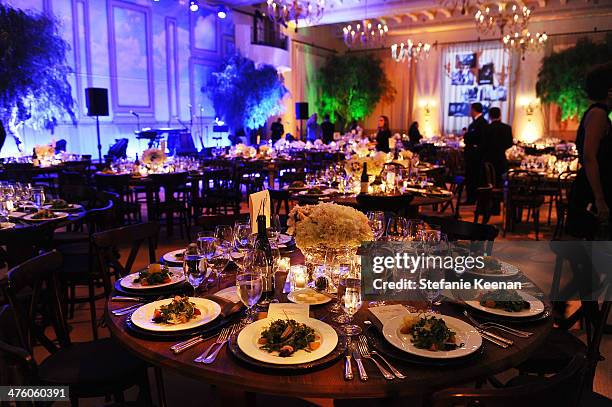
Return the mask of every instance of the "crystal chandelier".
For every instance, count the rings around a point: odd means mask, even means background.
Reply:
[[[420,42],[416,43],[409,39],[407,43],[393,44],[391,47],[391,54],[393,59],[397,62],[402,62],[406,60],[411,61],[417,62],[428,57],[431,49],[432,49],[432,44]]]
[[[388,26],[383,21],[369,20],[364,20],[353,24],[348,24],[342,28],[344,41],[349,48],[356,46],[361,46],[365,47],[370,46],[374,46],[382,43],[388,32]]]
[[[531,10],[519,0],[513,1],[494,3],[486,3],[480,6],[474,16],[478,32],[486,34],[494,34],[497,30],[502,37],[507,32],[520,32],[525,29],[531,15]]]
[[[526,29],[509,34],[505,35],[502,39],[503,44],[505,48],[511,51],[520,52],[523,58],[526,52],[539,50],[544,47],[548,37],[546,32],[541,33],[537,32],[534,36]]]
[[[298,20],[305,20],[309,25],[318,22],[321,18],[323,14],[325,6],[325,0],[267,0],[268,17],[275,22],[286,25],[291,21],[295,21],[296,30],[297,32]]]

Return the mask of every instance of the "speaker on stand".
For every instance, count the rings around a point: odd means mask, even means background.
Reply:
[[[109,116],[108,97],[108,90],[104,88],[85,88],[86,106],[88,110],[87,115],[96,117],[97,145],[98,150],[99,162],[102,163],[101,144],[99,121],[99,116]]]
[[[303,139],[303,120],[307,120],[309,118],[308,109],[308,103],[306,102],[298,102],[295,104],[296,120],[300,120],[300,124],[299,139]]]

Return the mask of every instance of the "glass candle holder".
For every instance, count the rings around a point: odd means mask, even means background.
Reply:
[[[294,291],[295,289],[306,288],[308,281],[308,276],[307,267],[304,265],[294,265],[290,267],[290,281],[291,291]]]

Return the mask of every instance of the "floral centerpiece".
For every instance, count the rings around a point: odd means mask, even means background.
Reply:
[[[295,206],[288,215],[288,233],[294,236],[297,246],[305,256],[305,262],[311,276],[314,272],[315,266],[325,264],[326,257],[338,262],[340,258],[353,256],[362,242],[373,240],[373,234],[366,216],[354,208],[330,203],[321,203],[317,205]]]
[[[165,152],[160,149],[155,148],[151,148],[146,150],[142,153],[142,162],[149,166],[162,165],[166,160],[166,156]]]
[[[366,157],[361,157],[357,155],[353,156],[345,162],[345,170],[351,177],[355,178],[360,176],[363,169],[363,164],[367,163],[367,174],[374,177],[379,176],[383,168],[385,163],[389,161],[389,156],[383,152],[375,152]]]
[[[300,249],[321,246],[332,248],[358,247],[362,241],[368,241],[372,239],[373,235],[366,216],[361,212],[351,207],[330,203],[321,203],[316,205],[297,206],[292,209],[288,217],[288,232],[295,237],[296,244]]]
[[[36,155],[39,160],[50,159],[54,157],[55,153],[55,149],[54,145],[50,143],[51,144],[35,145],[34,150]]]
[[[525,150],[521,147],[517,145],[515,145],[506,150],[506,158],[511,161],[518,161],[520,162],[525,156]]]

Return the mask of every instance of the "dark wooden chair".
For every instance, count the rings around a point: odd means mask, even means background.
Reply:
[[[148,257],[149,263],[156,263],[156,250],[159,234],[159,224],[149,222],[144,223],[129,225],[96,233],[92,237],[95,250],[103,278],[106,293],[110,293],[112,288],[111,281],[111,275],[116,278],[123,277],[130,273],[142,244],[146,243],[148,251]],[[124,265],[120,261],[118,247],[130,246],[130,251]]]
[[[472,406],[487,407],[511,407],[520,406],[529,407],[552,406],[565,406],[570,407],[579,406],[581,393],[579,390],[582,384],[582,375],[587,367],[587,363],[584,354],[576,354],[564,369],[552,377],[542,377],[531,383],[496,389],[461,388],[444,390],[434,394],[431,401],[432,407],[454,407],[463,406],[468,407]]]
[[[564,233],[569,202],[569,198],[573,182],[577,174],[575,171],[566,171],[559,175],[557,183],[557,194],[555,199],[556,217],[557,219],[555,228],[552,239],[554,240],[560,238]]]
[[[93,339],[98,339],[97,322],[95,301],[106,297],[110,294],[106,290],[97,294],[95,289],[103,280],[102,272],[96,260],[92,237],[94,233],[100,232],[109,229],[114,225],[115,213],[115,204],[110,198],[103,206],[88,209],[84,219],[85,224],[87,225],[86,240],[69,242],[65,239],[55,242],[55,246],[64,258],[63,266],[59,274],[60,282],[69,294],[67,300],[70,310],[70,317],[74,316],[75,304],[88,303],[90,310]],[[76,291],[77,286],[87,286],[87,294],[81,297],[77,296]],[[99,193],[105,196],[106,193]]]
[[[197,211],[194,207],[194,216],[198,216],[203,212],[210,214],[225,214],[232,213],[236,214],[240,212],[240,206],[242,199],[241,185],[234,170],[226,167],[215,171],[214,178],[208,180],[205,176]]]
[[[290,194],[288,190],[276,190],[270,189],[269,191],[270,195],[272,212],[275,214],[280,214],[281,209],[285,208],[285,213],[288,214],[290,210],[289,202]]]
[[[542,178],[539,174],[525,170],[510,170],[507,174],[507,186],[505,192],[505,223],[503,235],[505,236],[507,230],[514,230],[515,224],[522,220],[522,214],[523,210],[527,210],[527,220],[532,216],[533,220],[536,240],[539,240],[540,214],[540,209],[544,202],[544,197],[539,190]]]
[[[408,194],[393,196],[382,196],[374,195],[360,194],[356,196],[357,204],[357,209],[363,212],[372,211],[376,211],[391,212],[398,216],[401,216],[406,213],[410,203],[414,197]]]
[[[39,224],[30,225],[18,228],[0,230],[0,264],[6,264],[9,269],[37,255],[40,251],[51,249],[53,237],[56,226],[55,222],[44,222]]]
[[[12,372],[11,379],[20,384],[39,385],[70,386],[71,405],[77,406],[80,398],[113,396],[117,402],[124,402],[123,391],[135,385],[139,386],[139,398],[143,405],[152,405],[147,374],[147,365],[119,346],[110,338],[88,342],[75,343],[71,342],[65,318],[57,281],[57,272],[62,264],[62,255],[55,251],[51,251],[36,257],[10,270],[7,278],[0,283],[3,293],[8,300],[9,306],[0,311],[0,352],[2,359],[10,362],[13,366],[2,366]],[[33,358],[33,350],[36,345],[42,345],[50,355],[38,365]],[[47,336],[53,330],[54,337]]]
[[[112,192],[118,194],[121,199],[121,205],[117,207],[120,215],[125,222],[133,223],[134,222],[142,222],[141,206],[139,202],[135,201],[130,185],[131,179],[131,174],[119,174],[121,175],[96,173],[94,176],[94,183],[98,190]]]
[[[173,228],[176,219],[179,226],[180,237],[184,237],[184,228],[189,236],[190,216],[188,205],[187,187],[188,173],[184,172],[179,173],[155,174],[149,175],[153,183],[153,204],[149,206],[153,209],[153,219],[161,220],[162,214],[165,219],[167,236],[172,236]],[[160,192],[163,187],[163,199]]]
[[[422,220],[429,224],[440,226],[441,231],[447,235],[450,241],[466,240],[477,244],[484,241],[484,249],[486,253],[490,255],[493,249],[493,243],[500,231],[495,226],[458,220],[451,218],[428,216],[421,216]]]

